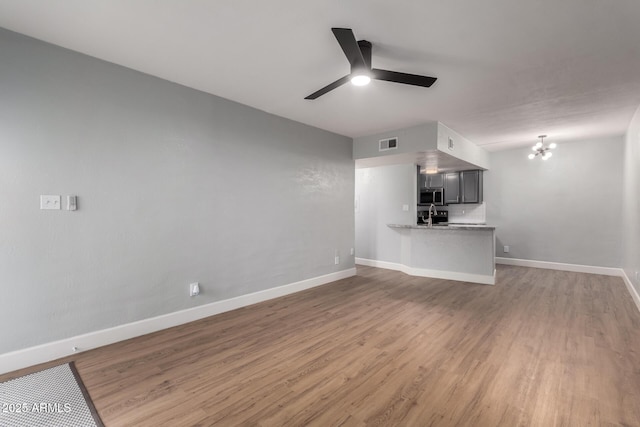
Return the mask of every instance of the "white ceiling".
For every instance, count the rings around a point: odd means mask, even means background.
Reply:
[[[622,134],[640,103],[640,0],[425,0],[268,0],[88,0],[0,0],[0,26],[282,116],[345,135],[355,137],[438,119],[477,144],[493,151],[535,143],[539,134],[547,134],[549,143]],[[330,30],[333,26],[353,28],[357,38],[373,42],[373,67],[438,77],[438,81],[429,89],[377,81],[363,88],[347,84],[311,102],[302,98],[349,72],[349,65]]]

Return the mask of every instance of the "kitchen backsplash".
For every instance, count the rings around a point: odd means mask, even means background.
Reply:
[[[484,202],[480,204],[470,204],[448,205],[448,223],[471,223],[475,224],[480,223],[486,223],[486,205]]]

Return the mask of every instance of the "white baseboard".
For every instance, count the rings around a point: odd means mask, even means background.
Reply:
[[[355,264],[380,268],[394,270],[398,271],[402,271],[405,267],[404,265],[397,263],[367,259],[363,258],[355,258]]]
[[[494,269],[493,275],[483,275],[446,271],[410,267],[403,264],[382,261],[359,258],[355,259],[356,264],[369,266],[400,271],[406,274],[414,276],[434,278],[459,281],[493,285],[495,284],[495,278],[496,274]]]
[[[499,257],[495,257],[496,263],[501,264],[519,266],[556,270],[576,272],[614,276],[622,276],[622,269],[618,268],[591,266],[585,265],[561,263],[544,261]]]
[[[265,290],[183,310],[110,328],[89,333],[0,355],[0,374],[50,361],[74,354],[73,348],[77,347],[79,351],[84,351],[165,329],[264,301],[304,290],[356,275],[355,267],[340,271]]]
[[[622,277],[628,290],[638,309],[640,312],[640,296],[637,291],[634,287],[630,279],[627,275],[623,268],[622,271]]]

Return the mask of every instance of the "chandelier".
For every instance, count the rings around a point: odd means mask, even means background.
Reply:
[[[544,145],[544,139],[548,135],[541,135],[537,137],[541,139],[537,144],[532,147],[532,150],[536,153],[532,153],[528,155],[528,159],[533,159],[539,155],[540,155],[543,160],[546,160],[552,156],[552,152],[550,151],[558,146],[554,143],[552,143],[547,146]]]

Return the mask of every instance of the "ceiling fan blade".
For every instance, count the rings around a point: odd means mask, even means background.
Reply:
[[[351,66],[352,70],[360,68],[367,68],[363,55],[357,42],[352,30],[347,28],[332,28],[332,31],[346,56]]]
[[[411,74],[398,72],[378,69],[372,69],[372,78],[379,80],[387,81],[425,87],[430,87],[438,78]]]
[[[357,42],[365,63],[366,69],[369,70],[371,69],[371,63],[372,45],[371,43],[365,40],[361,40]]]
[[[350,74],[339,79],[306,97],[304,98],[309,100],[313,100],[338,87],[344,84],[350,80]]]

